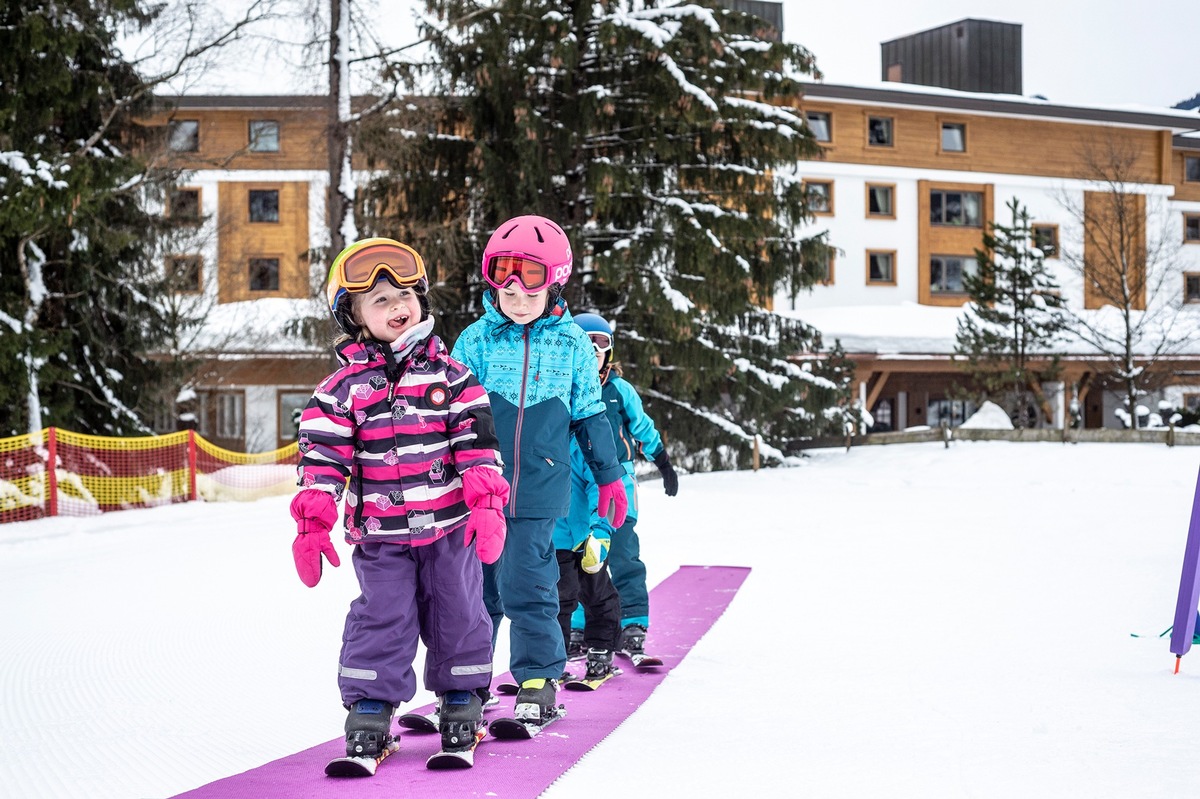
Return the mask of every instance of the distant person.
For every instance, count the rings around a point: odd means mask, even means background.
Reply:
[[[622,377],[615,356],[613,328],[605,318],[596,314],[585,313],[575,316],[575,321],[586,333],[594,348],[606,411],[617,441],[618,456],[624,468],[629,511],[625,522],[613,531],[607,569],[619,594],[622,614],[619,652],[636,661],[645,656],[645,642],[650,624],[650,615],[646,565],[640,560],[640,543],[636,528],[638,516],[637,489],[633,461],[637,453],[654,462],[662,477],[666,496],[675,497],[678,491],[678,477],[653,420],[644,410],[642,400],[633,386]],[[585,610],[581,607],[574,612],[569,639],[574,642],[570,656],[581,657],[585,654]]]
[[[347,756],[375,757],[391,742],[391,718],[396,707],[416,695],[413,664],[420,639],[427,645],[423,685],[437,695],[443,750],[460,751],[473,747],[491,681],[492,627],[482,601],[482,562],[499,559],[506,538],[502,509],[509,498],[487,395],[470,370],[450,357],[433,329],[424,261],[414,249],[391,239],[369,238],[350,245],[334,259],[326,286],[330,310],[344,334],[335,347],[341,366],[317,386],[299,424],[299,491],[290,506],[299,530],[292,548],[297,570],[304,584],[315,587],[321,576],[323,554],[334,567],[340,562],[329,536],[346,489],[344,527],[362,594],[352,602],[345,624],[338,679],[342,700],[349,713],[345,724]]]
[[[465,329],[453,348],[453,356],[471,368],[490,395],[505,471],[513,489],[506,507],[508,537],[504,555],[493,565],[484,568],[485,599],[495,630],[506,615],[510,622],[510,670],[519,687],[513,717],[542,725],[556,716],[556,684],[566,665],[565,645],[558,623],[558,569],[553,542],[555,520],[567,514],[570,491],[570,438],[578,440],[597,482],[599,511],[603,515],[613,508],[616,525],[625,522],[626,497],[609,423],[605,415],[592,347],[581,329],[573,323],[561,290],[571,275],[573,260],[569,240],[560,226],[545,217],[530,215],[507,220],[494,231],[483,252],[482,271],[489,288],[483,295],[484,316]]]
[[[613,528],[607,518],[597,513],[598,488],[577,442],[571,441],[571,496],[568,516],[557,520],[554,530],[554,543],[559,570],[559,622],[564,640],[568,640],[572,631],[572,616],[577,607],[585,608],[585,623],[581,630],[586,667],[585,680],[601,680],[613,672],[613,653],[618,647],[621,630],[621,607],[618,593],[612,582],[605,562],[610,550]],[[564,672],[564,680],[573,676]]]

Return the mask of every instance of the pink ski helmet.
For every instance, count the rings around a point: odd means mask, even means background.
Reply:
[[[569,240],[560,226],[545,217],[534,215],[526,215],[513,218],[501,224],[491,236],[485,248],[482,261],[483,275],[488,284],[499,290],[515,282],[522,291],[532,294],[554,285],[563,286],[568,280],[572,271],[573,258]]]

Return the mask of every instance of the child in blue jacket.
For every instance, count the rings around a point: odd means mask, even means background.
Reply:
[[[586,609],[586,625],[581,629],[587,660],[586,679],[595,680],[605,677],[612,671],[613,652],[617,648],[621,630],[621,613],[620,600],[605,564],[613,532],[613,528],[608,519],[597,512],[598,488],[577,442],[571,441],[571,505],[567,517],[558,519],[554,531],[554,542],[559,569],[559,622],[565,641],[571,633],[572,615],[578,605]]]
[[[555,683],[566,667],[565,643],[558,622],[558,569],[552,538],[555,521],[568,512],[570,489],[570,439],[578,439],[598,486],[598,511],[604,516],[613,508],[613,525],[624,524],[627,501],[623,480],[625,472],[616,456],[613,433],[606,415],[592,346],[583,331],[574,323],[560,292],[572,273],[572,252],[565,232],[548,218],[530,215],[508,220],[496,229],[483,252],[483,277],[492,288],[484,293],[484,316],[465,329],[453,348],[452,357],[470,367],[489,394],[506,477],[512,489],[506,506],[507,534],[504,552],[496,563],[484,566],[484,602],[493,621],[493,641],[502,618],[510,620],[510,671],[520,687],[513,716],[540,724],[555,716]]]
[[[635,528],[638,515],[633,460],[637,452],[655,463],[662,476],[665,493],[673,498],[678,492],[678,479],[653,420],[644,412],[642,400],[632,385],[621,377],[614,361],[613,330],[608,321],[599,315],[586,313],[575,316],[575,321],[587,334],[593,346],[602,386],[602,395],[611,426],[617,438],[618,456],[624,467],[629,510],[625,523],[614,530],[608,555],[608,570],[619,594],[622,614],[619,652],[636,661],[645,655],[644,646],[649,624],[649,603],[645,565],[640,559],[640,542]],[[583,657],[584,606],[574,612],[569,640],[575,642],[570,657]]]

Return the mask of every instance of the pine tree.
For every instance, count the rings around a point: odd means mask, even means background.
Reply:
[[[956,352],[965,358],[964,368],[987,397],[1006,406],[1017,428],[1034,427],[1037,419],[1029,414],[1031,393],[1039,396],[1041,382],[1054,379],[1059,361],[1050,348],[1066,325],[1059,288],[1046,268],[1042,251],[1033,245],[1033,234],[1027,210],[1014,198],[1006,205],[1011,213],[1011,225],[991,223],[983,238],[984,249],[976,251],[976,272],[963,275],[963,283],[970,300],[958,326]]]
[[[597,311],[614,323],[626,377],[638,387],[680,456],[685,451],[695,465],[716,468],[748,464],[754,435],[761,435],[776,458],[788,438],[839,430],[846,386],[791,363],[788,356],[820,349],[815,330],[769,310],[777,292],[807,288],[821,272],[830,250],[823,236],[801,238],[794,230],[811,216],[794,164],[820,153],[799,111],[800,76],[816,74],[813,58],[803,47],[779,41],[761,20],[711,1],[664,5],[614,0],[558,3],[504,0],[482,8],[474,2],[429,0],[422,34],[430,40],[432,57],[424,72],[406,65],[413,88],[436,82],[432,95],[447,102],[413,101],[359,140],[381,174],[365,207],[378,211],[367,227],[411,242],[427,254],[435,274],[443,331],[450,337],[479,315],[483,286],[478,267],[484,241],[497,224],[510,216],[536,212],[562,223],[576,248],[576,270],[565,293],[573,311]]]
[[[102,435],[145,431],[143,400],[162,375],[162,368],[149,358],[162,328],[162,311],[154,298],[160,294],[161,271],[148,256],[162,224],[143,206],[149,183],[144,165],[132,154],[143,130],[132,122],[151,99],[134,68],[123,61],[114,43],[120,25],[142,25],[152,18],[133,0],[90,2],[83,0],[13,0],[0,9],[0,324],[5,330],[0,347],[0,436],[22,433],[53,424]]]

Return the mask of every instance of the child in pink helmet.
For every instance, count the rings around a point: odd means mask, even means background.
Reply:
[[[484,293],[484,316],[465,329],[453,348],[453,357],[469,366],[488,392],[511,496],[505,508],[508,535],[505,551],[496,563],[484,567],[484,598],[495,628],[506,615],[510,622],[510,668],[519,688],[514,715],[519,719],[541,724],[555,717],[555,681],[564,671],[567,654],[559,625],[558,570],[552,534],[557,519],[567,515],[571,490],[570,439],[576,438],[599,487],[598,511],[618,526],[624,522],[627,502],[613,434],[605,413],[593,350],[585,333],[574,323],[560,291],[571,275],[573,260],[569,240],[560,226],[543,216],[519,216],[502,223],[490,237],[482,259],[483,276],[490,288]]]

